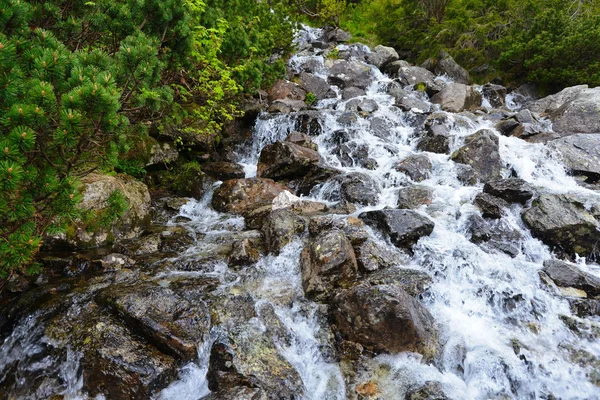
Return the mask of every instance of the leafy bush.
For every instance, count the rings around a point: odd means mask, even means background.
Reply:
[[[349,11],[342,20],[342,26],[367,37],[373,32],[383,44],[395,47],[404,58],[419,63],[430,57],[437,57],[441,49],[447,50],[461,65],[472,71],[475,78],[484,81],[500,76],[513,83],[531,82],[537,84],[542,91],[553,92],[570,85],[586,83],[592,86],[600,85],[599,67],[600,25],[600,3],[589,1],[555,0],[452,0],[372,0],[360,2]]]

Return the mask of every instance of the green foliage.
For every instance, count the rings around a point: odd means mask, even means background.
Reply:
[[[342,14],[346,11],[346,0],[319,0],[319,4],[318,11],[320,17],[323,21],[332,23],[336,26],[339,25],[339,19]]]
[[[110,171],[114,169],[143,177],[143,165],[133,159],[119,160],[147,134],[148,128],[175,125],[180,129],[218,138],[223,123],[239,115],[236,105],[239,95],[268,85],[284,73],[284,57],[291,52],[293,23],[286,17],[283,3],[276,1],[234,0],[140,0],[77,2],[62,0],[0,0],[0,88],[0,208],[0,278],[16,272],[35,272],[34,258],[44,235],[62,231],[75,220],[84,221],[90,229],[107,226],[127,208],[121,193],[114,193],[106,210],[94,216],[82,213],[77,206],[81,198],[79,178],[95,170]],[[192,164],[186,167],[191,174],[197,172]]]
[[[366,0],[350,8],[342,19],[342,27],[366,37],[374,33],[383,44],[395,47],[403,57],[417,63],[439,55],[440,50],[446,50],[462,65],[471,71],[474,76],[482,81],[500,76],[514,83],[527,82],[535,83],[545,92],[555,91],[570,85],[586,83],[592,86],[600,85],[599,67],[600,2],[569,0],[450,0]]]
[[[92,231],[97,228],[108,229],[118,217],[124,214],[129,208],[129,203],[121,191],[115,189],[109,196],[107,200],[107,206],[101,210],[93,212],[83,213],[82,218],[85,223],[88,230]]]
[[[317,99],[315,95],[312,92],[308,92],[306,95],[305,102],[306,104],[311,106],[316,104],[317,103]]]
[[[220,60],[232,68],[232,76],[245,92],[253,93],[258,89],[268,87],[285,73],[285,59],[292,51],[293,30],[295,25],[290,18],[289,9],[286,5],[286,1],[277,0],[267,1],[245,0],[207,0],[205,10],[200,19],[201,25],[209,29],[215,29],[224,36],[219,44]]]

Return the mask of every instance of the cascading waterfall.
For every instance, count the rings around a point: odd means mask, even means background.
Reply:
[[[427,153],[433,167],[431,176],[420,183],[433,189],[433,202],[416,210],[436,222],[433,233],[421,239],[401,263],[406,267],[427,272],[434,281],[421,298],[439,326],[442,349],[434,364],[426,365],[417,354],[378,355],[362,367],[358,378],[377,380],[381,399],[402,399],[411,387],[430,381],[440,382],[449,396],[455,399],[551,399],[600,399],[599,388],[590,383],[587,369],[569,359],[569,348],[580,348],[600,358],[600,342],[576,337],[561,319],[561,315],[572,316],[567,301],[551,293],[537,277],[542,261],[554,258],[550,250],[525,228],[520,215],[523,205],[513,205],[499,223],[518,233],[513,241],[516,257],[471,243],[467,227],[470,215],[480,213],[471,203],[482,187],[465,185],[456,178],[456,165],[448,155]],[[302,288],[299,260],[304,242],[299,238],[285,247],[279,255],[265,255],[251,268],[233,271],[224,263],[214,263],[211,270],[192,272],[174,270],[154,277],[168,287],[171,277],[183,274],[215,277],[221,282],[216,291],[247,291],[253,295],[257,316],[267,307],[272,307],[286,331],[286,338],[272,337],[279,352],[297,371],[302,380],[307,400],[349,398],[342,371],[336,360],[325,357],[321,347],[333,344],[324,342],[327,319],[320,317],[319,305],[305,298]],[[415,128],[419,122],[419,110],[401,112],[385,89],[394,82],[371,66],[376,79],[361,100],[374,100],[379,108],[367,116],[360,116],[350,125],[338,122],[350,100],[330,99],[317,103],[322,133],[313,139],[325,164],[347,173],[360,172],[373,178],[382,188],[375,205],[360,207],[352,216],[370,210],[397,207],[398,189],[412,183],[408,177],[392,167],[409,155],[418,154]],[[600,201],[598,193],[580,186],[568,175],[557,156],[545,146],[500,135],[486,118],[446,113],[453,125],[451,151],[462,147],[465,137],[481,129],[492,129],[499,138],[504,177],[515,175],[550,193],[572,193]],[[195,232],[197,243],[177,258],[191,259],[210,250],[212,241],[244,230],[244,218],[218,213],[209,207],[212,191],[202,200],[192,201],[181,208],[179,216],[189,218],[187,222],[170,222]],[[220,332],[215,331],[199,345],[198,360],[181,368],[178,379],[154,397],[158,400],[200,399],[210,393],[206,379],[211,345]],[[255,176],[260,151],[265,145],[283,140],[297,126],[294,113],[282,115],[263,114],[258,118],[251,144],[240,150],[240,162],[249,178]],[[23,340],[36,324],[30,320],[21,324],[0,348],[0,375],[8,372],[3,369],[12,358],[35,353],[37,344]],[[346,142],[365,147],[377,165],[366,169],[357,162],[345,167],[335,151],[340,130],[347,133]],[[83,398],[77,364],[78,356],[72,353],[59,370],[64,377],[60,393],[69,399]],[[328,182],[314,188],[305,199],[329,203],[336,200],[336,188]],[[290,60],[290,68],[298,70],[311,59],[325,71],[326,62],[322,54],[300,54]],[[322,32],[304,28],[298,39],[299,45],[317,39]],[[598,265],[579,259],[582,268],[598,276],[600,272]],[[377,242],[397,250],[376,231],[368,229]],[[519,99],[511,97],[507,102],[511,108],[519,108]],[[420,92],[411,95],[422,100]],[[426,103],[441,112],[436,104]]]

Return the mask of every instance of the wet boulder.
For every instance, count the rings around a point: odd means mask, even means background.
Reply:
[[[355,280],[358,268],[355,254],[351,243],[341,230],[333,229],[320,234],[305,247],[301,255],[300,263],[303,287],[307,297],[320,301],[329,298],[333,295],[333,289],[349,285]]]
[[[82,389],[90,396],[102,395],[108,398],[142,400],[150,398],[177,377],[178,363],[177,359],[161,352],[157,348],[143,340],[112,315],[106,312],[102,312],[96,304],[89,302],[78,307],[77,313],[62,313],[48,323],[45,334],[56,343],[68,343],[71,349],[82,353],[81,364],[83,385]]]
[[[273,340],[265,334],[263,328],[254,320],[245,323],[236,325],[225,335],[215,341],[211,349],[207,377],[209,389],[217,393],[231,390],[236,387],[258,388],[265,392],[267,399],[292,399],[299,398],[304,390],[301,378],[291,364],[283,358]]]
[[[432,279],[430,275],[425,272],[413,269],[394,266],[392,267],[379,270],[370,274],[366,277],[366,281],[371,285],[391,285],[400,287],[411,296],[415,297],[421,295],[432,284]]]
[[[317,136],[321,134],[323,130],[322,128],[323,124],[323,116],[321,112],[314,110],[306,110],[296,113],[296,123],[294,128],[295,130],[310,136]]]
[[[534,201],[532,206],[522,212],[522,219],[534,235],[538,237],[546,244],[562,250],[570,254],[576,253],[583,256],[591,256],[598,251],[599,230],[600,226],[590,211],[586,210],[583,204],[565,195],[542,194],[539,198]]]
[[[535,192],[532,186],[523,179],[514,178],[495,180],[486,182],[483,189],[483,192],[502,199],[511,203],[525,203],[535,195]]]
[[[237,179],[244,178],[245,174],[244,170],[242,166],[236,163],[226,162],[221,161],[217,162],[212,162],[206,163],[201,166],[202,171],[211,177],[215,179],[223,181],[231,179]]]
[[[438,60],[434,64],[433,72],[438,75],[445,75],[452,79],[456,83],[468,85],[471,83],[471,78],[467,70],[462,67],[446,52],[442,51]]]
[[[548,275],[557,286],[562,287],[569,287],[583,290],[590,297],[596,296],[600,295],[600,278],[582,270],[575,264],[558,260],[545,260],[541,271]]]
[[[485,98],[489,101],[490,105],[494,108],[500,108],[505,106],[505,99],[507,94],[507,90],[504,86],[488,83],[482,87],[482,92]]]
[[[335,98],[336,94],[331,88],[325,79],[319,77],[310,73],[302,72],[299,77],[300,81],[300,85],[307,93],[312,93],[317,100],[322,100],[328,98]]]
[[[562,156],[563,162],[573,175],[577,175],[586,177],[586,181],[590,183],[596,182],[600,180],[600,133],[595,134],[576,134],[549,142],[551,146],[556,149]]]
[[[387,64],[399,60],[399,56],[395,49],[386,46],[378,45],[372,51],[367,57],[367,61],[371,64],[380,69],[384,67]]]
[[[426,186],[418,185],[413,185],[403,188],[401,188],[398,193],[398,198],[397,207],[401,209],[413,209],[421,207],[423,205],[427,205],[432,203],[433,199],[433,189]]]
[[[310,149],[316,151],[318,150],[318,146],[313,142],[309,136],[303,133],[295,131],[292,131],[285,139],[284,141]]]
[[[257,170],[257,177],[276,179],[290,179],[300,177],[304,175],[315,165],[319,162],[319,156],[317,152],[309,148],[288,142],[278,142],[265,146],[262,150],[258,161]]]
[[[244,214],[265,205],[270,205],[272,201],[278,194],[287,189],[284,185],[277,183],[270,179],[260,178],[248,178],[244,179],[237,179],[225,181],[214,193],[212,201],[212,205],[215,210],[222,212],[227,212],[239,214]]]
[[[521,126],[521,125],[516,119],[512,118],[508,118],[498,122],[495,126],[496,129],[504,136],[511,136],[514,134],[513,133],[517,132],[517,128]]]
[[[201,398],[204,400],[269,400],[266,394],[261,388],[253,388],[245,386],[237,386],[211,393],[207,396]]]
[[[391,77],[397,77],[400,69],[406,67],[410,67],[411,65],[410,63],[404,60],[396,60],[398,61],[394,61],[387,64],[382,68],[382,72],[383,72],[387,74]]]
[[[55,243],[75,248],[89,248],[105,246],[116,241],[138,238],[151,221],[151,201],[148,188],[145,184],[125,175],[110,176],[97,173],[93,173],[82,178],[83,187],[82,200],[79,204],[79,208],[86,211],[97,212],[108,209],[111,199],[118,198],[128,204],[128,209],[108,227],[96,227],[90,232],[82,221],[75,221],[70,229],[66,229],[66,234],[61,234],[54,238],[48,238],[48,243]]]
[[[405,400],[453,400],[445,392],[441,383],[433,381],[427,381],[422,386],[413,389],[408,392],[405,397]]]
[[[344,43],[349,41],[352,39],[352,35],[346,31],[338,28],[327,28],[324,34],[324,38],[329,42],[338,43]]]
[[[380,185],[375,179],[364,173],[354,172],[336,178],[336,180],[339,184],[340,188],[340,195],[342,199],[346,201],[363,205],[375,205],[381,189]]]
[[[287,98],[280,100],[276,100],[271,103],[268,109],[268,113],[277,113],[284,114],[297,113],[308,109],[308,105],[302,100],[292,100]]]
[[[119,316],[123,318],[134,331],[139,333],[159,349],[180,359],[187,360],[194,359],[197,355],[197,345],[203,341],[205,335],[210,331],[210,316],[206,304],[199,302],[192,304],[182,298],[170,289],[165,287],[145,284],[130,286],[112,286],[107,290],[98,294],[97,298],[100,303],[108,306]]]
[[[427,156],[423,154],[416,154],[408,157],[404,159],[394,166],[396,170],[405,174],[411,179],[416,182],[419,182],[429,178],[431,175],[432,169],[433,167],[431,162]]]
[[[483,217],[496,219],[501,218],[503,213],[503,209],[507,208],[509,205],[507,202],[500,198],[491,195],[487,193],[480,193],[475,197],[474,204],[481,210]]]
[[[378,110],[378,106],[377,102],[371,99],[361,100],[357,105],[357,111],[358,111],[364,114],[365,113],[372,113]]]
[[[355,252],[358,266],[362,272],[371,272],[390,267],[396,264],[399,260],[394,256],[393,252],[389,251],[384,247],[371,240],[368,240],[363,243],[355,247]]]
[[[366,95],[366,91],[363,89],[356,87],[346,87],[342,92],[342,100],[346,100]]]
[[[228,261],[228,265],[233,267],[249,265],[256,263],[259,259],[259,253],[252,241],[249,239],[242,239],[234,242]]]
[[[277,80],[269,91],[268,98],[270,102],[274,102],[280,100],[304,101],[306,97],[306,91],[299,86],[299,85],[289,81],[283,80]]]
[[[362,284],[338,293],[333,300],[334,307],[331,308],[332,318],[340,334],[347,340],[358,343],[375,352],[399,353],[405,351],[420,353],[428,360],[432,360],[437,348],[437,334],[433,318],[424,306],[420,304],[400,287],[395,285],[372,285]]]
[[[146,143],[140,143],[134,150],[141,150],[142,156],[144,160],[145,167],[158,167],[162,166],[163,168],[168,164],[177,160],[179,156],[179,153],[173,145],[167,142],[159,142],[155,139],[150,137]]]
[[[433,113],[426,118],[424,125],[425,129],[424,134],[417,146],[418,150],[442,154],[448,154],[450,151],[451,136],[450,131],[452,124],[447,114],[443,113]]]
[[[428,102],[413,95],[409,94],[403,94],[405,95],[395,96],[395,101],[394,105],[406,112],[411,111],[414,113],[421,113],[419,114],[427,113],[431,110],[431,106]]]
[[[314,165],[305,175],[299,178],[289,181],[287,185],[291,189],[298,195],[309,195],[312,189],[316,186],[332,180],[338,179],[343,173],[341,170],[325,166],[319,163]]]
[[[369,156],[368,152],[369,148],[366,144],[358,144],[353,141],[343,143],[336,148],[334,152],[339,158],[341,165],[345,167],[358,166],[372,170],[377,168],[377,161]]]
[[[499,141],[492,131],[483,129],[469,136],[465,140],[465,145],[452,154],[452,160],[458,163],[465,164],[471,167],[475,173],[478,179],[484,182],[501,178],[501,174],[502,163],[499,151]]]
[[[481,107],[482,98],[480,93],[471,86],[458,83],[451,83],[431,98],[431,102],[441,105],[442,109],[449,112],[458,113],[464,111],[470,111],[475,110]]]
[[[262,228],[268,252],[274,254],[279,254],[282,248],[293,240],[296,235],[302,233],[306,226],[304,219],[300,217],[288,208],[281,208],[272,211],[265,219]]]
[[[578,85],[576,86],[568,87],[557,93],[542,98],[526,104],[526,108],[536,113],[550,115],[554,113],[565,104],[570,102],[579,96],[583,91],[588,90],[588,85]],[[536,97],[524,95],[535,100]]]
[[[421,83],[428,85],[434,85],[435,75],[431,72],[424,68],[413,66],[407,66],[399,68],[397,73],[399,82],[404,86],[417,85]]]
[[[592,133],[600,133],[600,119],[599,115],[600,105],[600,88],[594,88],[583,89],[572,98],[564,102],[557,110],[550,114],[550,118],[553,123],[553,131],[562,136],[567,136],[572,134],[581,133],[587,134]]]
[[[370,68],[357,61],[337,60],[329,70],[329,82],[343,89],[349,87],[355,87],[365,89],[370,85],[373,80],[373,77]]]
[[[383,209],[383,210],[368,211],[359,215],[359,218],[369,225],[374,227],[384,232],[397,247],[401,248],[410,249],[421,237],[430,235],[433,231],[434,227],[434,223],[428,218],[414,211],[410,210]]]

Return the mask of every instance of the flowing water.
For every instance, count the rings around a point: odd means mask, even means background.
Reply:
[[[590,369],[571,360],[574,351],[581,350],[600,358],[600,341],[578,336],[566,326],[561,316],[572,316],[568,302],[548,289],[537,276],[543,262],[555,256],[523,226],[520,215],[523,205],[514,205],[498,223],[519,233],[511,242],[517,254],[514,258],[501,251],[477,245],[469,240],[468,223],[470,215],[480,213],[471,203],[483,186],[466,186],[457,179],[456,165],[448,155],[426,153],[433,165],[431,177],[420,183],[434,189],[433,202],[416,210],[435,221],[435,231],[415,244],[414,253],[401,261],[401,266],[426,271],[434,281],[421,300],[435,318],[440,331],[441,353],[433,365],[424,364],[417,354],[380,355],[365,363],[359,370],[356,382],[376,380],[383,399],[403,399],[408,390],[428,381],[439,381],[452,399],[600,399],[600,389],[590,382]],[[223,292],[235,289],[250,292],[255,300],[257,315],[267,305],[272,306],[287,332],[288,339],[273,338],[280,354],[297,370],[305,388],[305,399],[345,399],[351,397],[339,364],[322,353],[327,321],[320,313],[320,306],[304,297],[301,283],[299,261],[303,243],[299,237],[277,256],[265,255],[249,270],[232,271],[223,263],[215,263],[212,270],[192,273],[174,270],[155,278],[168,283],[171,274],[203,274],[218,278]],[[325,163],[346,172],[361,172],[374,178],[382,187],[376,206],[361,207],[353,215],[369,210],[396,206],[398,189],[412,183],[408,177],[391,166],[408,156],[419,152],[416,148],[420,119],[418,110],[404,112],[394,106],[394,98],[385,92],[392,81],[373,67],[375,81],[362,98],[376,100],[378,110],[357,120],[350,126],[337,122],[347,104],[340,97],[319,102],[321,134],[313,138]],[[462,146],[465,137],[485,127],[498,134],[504,175],[522,177],[535,187],[550,193],[571,193],[600,202],[598,193],[581,187],[566,172],[559,157],[542,144],[527,143],[519,139],[500,135],[483,116],[448,114],[453,127],[452,152]],[[204,199],[190,202],[181,209],[180,216],[191,218],[189,222],[171,223],[185,225],[197,234],[197,244],[178,257],[192,258],[211,243],[210,238],[244,231],[244,218],[218,213],[210,208],[211,191]],[[218,333],[214,331],[198,348],[198,360],[181,368],[179,379],[154,397],[161,400],[198,400],[209,393],[206,377],[210,348]],[[251,143],[240,150],[240,161],[249,177],[255,176],[258,157],[264,145],[284,139],[297,125],[296,114],[276,115],[262,114],[257,121]],[[41,333],[34,335],[35,323],[33,316],[22,322],[0,348],[0,375],[13,358],[31,358],[45,344]],[[375,169],[365,169],[358,164],[344,167],[335,150],[339,130],[346,131],[348,141],[368,148],[368,156],[378,162]],[[62,375],[60,393],[69,399],[83,398],[77,354],[71,351],[55,373]],[[304,198],[330,204],[338,199],[338,189],[334,184],[326,183],[315,188]],[[322,66],[318,74],[327,75],[324,55],[305,52],[290,60],[290,68],[297,69],[310,60]],[[318,38],[319,31],[305,29],[299,37],[299,44]],[[577,261],[589,272],[600,276],[600,267],[582,258]],[[47,368],[42,360],[35,360],[27,368]],[[377,241],[391,247],[377,232],[371,231]],[[518,101],[510,98],[510,106],[518,108]]]

